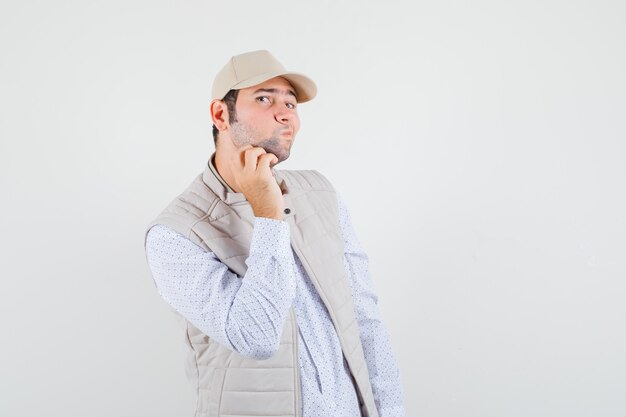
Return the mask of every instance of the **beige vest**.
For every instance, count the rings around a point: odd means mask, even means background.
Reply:
[[[284,194],[285,207],[289,209],[284,218],[290,225],[291,244],[329,312],[352,376],[363,417],[378,417],[359,334],[350,287],[343,264],[343,242],[339,226],[336,196],[329,181],[316,171],[273,171]],[[184,339],[188,349],[186,372],[197,392],[196,417],[239,416],[302,416],[297,320],[292,306],[283,329],[280,347],[275,355],[265,360],[257,360],[237,353],[212,340],[173,310],[185,330]],[[159,216],[148,226],[146,232],[156,224],[162,224],[177,231],[208,251],[212,252],[240,278],[246,274],[246,263],[253,230],[254,214],[243,194],[230,192],[222,181],[207,167],[183,193],[173,200]]]

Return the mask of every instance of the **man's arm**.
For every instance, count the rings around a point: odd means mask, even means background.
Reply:
[[[337,194],[338,200],[340,225],[344,241],[344,263],[352,289],[356,315],[360,331],[360,336],[367,365],[375,401],[380,417],[401,417],[405,416],[403,401],[403,395],[398,367],[391,346],[388,334],[382,322],[380,312],[377,305],[378,299],[368,270],[368,256],[361,247],[352,226],[349,213],[342,198]]]
[[[256,217],[249,256],[246,260],[247,271],[243,278],[239,278],[212,253],[206,251],[185,237],[162,225],[156,225],[149,231],[146,244],[146,255],[157,289],[164,300],[195,326],[212,339],[243,355],[259,359],[266,359],[272,356],[278,349],[283,328],[289,308],[293,303],[296,290],[295,265],[291,248],[289,226],[285,221]]]

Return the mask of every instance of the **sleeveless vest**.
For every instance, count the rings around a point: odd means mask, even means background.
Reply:
[[[291,244],[329,312],[352,377],[363,417],[378,417],[362,347],[350,288],[343,261],[343,243],[338,218],[336,195],[330,182],[317,171],[309,170],[303,171],[273,170],[288,209],[283,219],[290,225]],[[239,354],[212,340],[172,308],[184,330],[184,340],[187,347],[186,373],[197,393],[196,417],[240,416],[287,416],[300,417],[302,413],[297,320],[292,306],[283,328],[279,350],[269,359],[259,360]],[[198,175],[186,190],[172,201],[154,221],[149,224],[144,236],[144,246],[149,229],[156,224],[162,224],[178,232],[206,250],[214,253],[239,279],[245,275],[254,221],[254,212],[242,193],[229,192],[207,165],[202,174]]]

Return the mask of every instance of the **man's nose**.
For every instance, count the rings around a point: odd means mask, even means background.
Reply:
[[[275,114],[275,119],[280,123],[288,123],[292,121],[293,115],[288,109],[280,109],[282,110],[278,110]]]

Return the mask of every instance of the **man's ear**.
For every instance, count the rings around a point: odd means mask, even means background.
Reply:
[[[229,117],[227,105],[221,100],[215,99],[210,102],[210,111],[213,123],[219,131],[223,131],[229,129]]]

